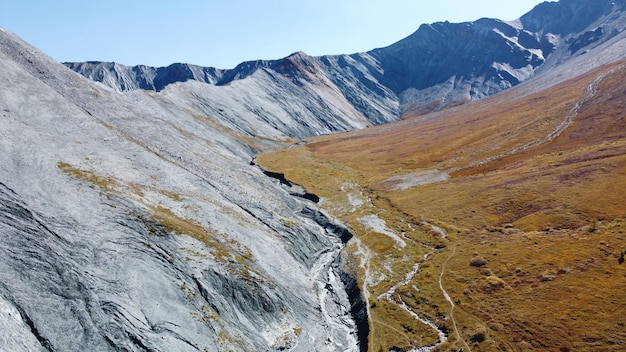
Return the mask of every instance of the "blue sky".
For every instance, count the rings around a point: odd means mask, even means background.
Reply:
[[[338,54],[360,52],[389,45],[413,33],[421,24],[440,21],[461,22],[487,17],[511,20],[518,18],[542,1],[538,0],[376,0],[311,0],[307,1],[289,0],[168,0],[112,0],[104,1],[74,0],[0,0],[0,26],[14,33],[59,61],[113,61],[128,65],[166,66],[176,61],[220,68],[231,68],[246,60],[281,58],[297,51],[303,51],[310,55]]]

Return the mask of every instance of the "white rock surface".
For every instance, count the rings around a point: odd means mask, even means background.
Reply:
[[[136,91],[123,94],[96,84],[60,65],[9,33],[0,34],[0,149],[0,280],[1,350],[145,350],[166,351],[279,350],[292,347],[298,350],[359,350],[355,323],[350,312],[352,303],[339,276],[340,266],[325,265],[323,270],[313,269],[321,257],[337,260],[343,232],[317,214],[313,203],[292,197],[287,189],[250,164],[255,152],[241,141],[246,133],[212,122],[185,108],[188,98],[174,89],[161,95]],[[184,229],[189,225],[203,231],[209,238],[200,242]],[[281,137],[275,129],[259,124],[260,135],[267,138]]]

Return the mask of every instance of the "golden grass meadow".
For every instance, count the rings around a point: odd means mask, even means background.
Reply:
[[[370,321],[369,351],[405,350],[435,344],[439,339],[437,330],[417,319],[416,315],[432,323],[449,338],[436,349],[444,351],[621,351],[626,343],[626,264],[620,264],[620,256],[626,249],[626,68],[621,64],[607,66],[546,89],[534,89],[529,82],[478,102],[473,102],[422,116],[408,111],[400,122],[344,134],[312,138],[302,145],[261,155],[257,162],[267,170],[284,173],[286,178],[322,197],[321,207],[351,227],[357,235],[345,251],[369,305]]]

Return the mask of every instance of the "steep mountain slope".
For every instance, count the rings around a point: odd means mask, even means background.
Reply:
[[[623,261],[626,205],[626,145],[625,122],[626,40],[600,46],[554,70],[479,102],[426,115],[408,116],[400,122],[339,135],[314,138],[305,145],[259,156],[260,163],[322,196],[324,207],[355,229],[357,239],[349,246],[370,310],[370,347],[374,350],[405,350],[436,347],[445,350],[621,350],[626,342],[621,312],[626,290]],[[620,52],[621,60],[580,75],[570,75],[599,60]],[[569,79],[554,85],[553,79],[567,74]]]
[[[202,113],[214,116],[223,123],[239,129],[242,124],[250,126],[242,129],[252,136],[264,133],[255,131],[253,126],[270,125],[275,128],[273,137],[279,139],[278,134],[286,134],[282,138],[298,138],[363,128],[368,126],[397,120],[399,115],[398,104],[392,92],[373,81],[369,87],[351,82],[354,92],[349,96],[334,83],[320,60],[301,53],[296,53],[281,60],[245,62],[230,70],[220,71],[206,79],[190,79],[190,73],[211,70],[196,67],[183,71],[189,74],[179,75],[170,68],[190,65],[174,65],[164,68],[126,67],[118,64],[102,63],[78,63],[66,65],[89,78],[102,82],[120,91],[133,90],[136,86],[146,90],[158,85],[165,95],[168,90],[176,90],[178,94],[191,95],[196,106]],[[359,105],[349,98],[361,96]],[[147,80],[145,72],[150,72],[148,84],[142,83]],[[141,75],[133,75],[139,71]]]
[[[499,20],[483,19],[474,22],[457,24],[445,23],[437,23],[429,25],[423,25],[411,36],[389,47],[372,51],[372,55],[381,62],[385,75],[380,79],[400,96],[405,105],[413,105],[413,109],[426,111],[482,98],[510,87],[532,76],[536,68],[540,66],[554,49],[556,45],[549,36],[540,36]],[[427,106],[436,102],[436,106]]]
[[[541,4],[518,20],[510,23],[494,19],[485,19],[459,24],[445,22],[423,25],[412,35],[390,46],[352,55],[322,56],[314,59],[300,52],[280,60],[245,62],[230,70],[221,70],[182,64],[175,64],[165,68],[129,67],[111,63],[66,63],[69,67],[86,76],[122,91],[140,88],[160,90],[172,83],[194,80],[219,87],[229,86],[228,96],[248,95],[250,86],[255,87],[255,92],[264,95],[261,114],[271,115],[268,106],[275,106],[281,114],[285,110],[284,101],[297,102],[306,105],[304,110],[298,110],[301,130],[309,128],[309,121],[330,125],[325,129],[311,128],[309,135],[356,129],[368,124],[379,124],[397,120],[405,113],[420,114],[480,99],[516,85],[532,77],[539,70],[548,70],[622,34],[626,27],[625,2],[608,0],[589,1],[579,0],[564,0],[554,3],[548,2]],[[228,119],[239,120],[242,114],[259,112],[235,98]],[[207,105],[218,105],[220,100],[203,97]],[[287,79],[267,81],[267,76]],[[351,117],[348,122],[341,116],[345,115]]]
[[[367,323],[362,317],[358,288],[350,275],[343,272],[339,252],[350,233],[322,214],[312,202],[290,195],[299,192],[265,176],[261,170],[249,163],[257,146],[248,136],[213,122],[210,117],[173,105],[169,99],[184,100],[188,97],[169,92],[166,98],[138,91],[122,95],[80,76],[10,34],[0,30],[0,148],[0,268],[0,349],[15,351],[117,350],[192,351],[316,349],[327,350],[365,350]]]

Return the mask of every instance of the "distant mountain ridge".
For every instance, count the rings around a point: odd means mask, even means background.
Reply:
[[[128,66],[104,62],[65,63],[65,65],[87,77],[121,91],[140,89],[161,91],[171,84],[193,80],[216,86],[223,86],[239,80],[254,80],[253,74],[259,70],[288,77],[296,87],[302,79],[308,80],[318,89],[309,99],[326,100],[322,91],[332,90],[341,94],[363,119],[374,125],[397,120],[406,110],[423,113],[483,98],[518,84],[530,78],[544,66],[552,67],[603,43],[623,32],[626,27],[625,0],[600,0],[596,1],[562,0],[558,2],[543,2],[514,22],[485,18],[473,22],[457,23],[441,22],[421,25],[415,33],[390,46],[356,54],[312,57],[300,52],[278,60],[261,60],[244,62],[228,70],[177,63],[166,67]],[[349,126],[336,126],[338,130],[360,128],[349,124]],[[311,82],[313,76],[320,77],[320,82]]]
[[[220,79],[223,74],[224,70],[187,64],[175,63],[165,67],[161,67],[157,68],[143,65],[139,65],[131,67],[112,62],[80,62],[78,63],[67,63],[65,64],[73,70],[82,73],[90,73],[86,76],[95,81],[102,82],[109,86],[117,88],[122,91],[141,89],[160,91],[168,85],[176,82],[180,82],[188,80],[194,80],[210,84],[214,84]]]

